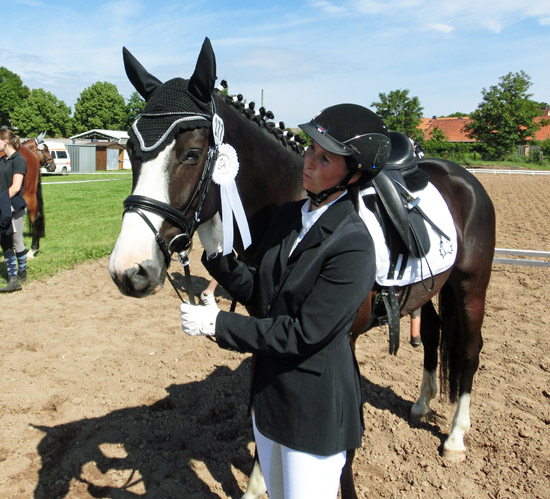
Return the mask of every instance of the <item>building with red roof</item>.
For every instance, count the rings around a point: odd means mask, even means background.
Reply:
[[[422,131],[424,136],[424,140],[429,140],[434,129],[437,128],[443,132],[448,142],[471,143],[475,143],[476,139],[468,137],[463,127],[472,121],[469,117],[443,117],[439,118],[435,116],[431,118],[423,118],[418,127]],[[535,135],[535,139],[541,141],[550,138],[550,125],[545,125],[538,130]],[[534,119],[535,122],[539,123],[544,119],[550,119],[550,110],[547,106],[544,113]]]

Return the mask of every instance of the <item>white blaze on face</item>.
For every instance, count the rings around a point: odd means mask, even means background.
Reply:
[[[139,265],[144,262],[163,258],[153,232],[139,214],[127,211],[124,215],[120,234],[110,258],[109,267],[110,272],[120,276],[126,270]],[[141,170],[138,181],[132,194],[148,197],[165,203],[169,202],[168,191],[168,183],[167,166],[172,144],[163,150],[156,158],[143,164]],[[158,232],[163,222],[163,218],[155,213],[146,210],[142,210]]]

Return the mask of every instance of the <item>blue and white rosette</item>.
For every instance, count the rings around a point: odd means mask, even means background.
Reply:
[[[223,255],[231,253],[233,249],[234,233],[233,217],[235,217],[242,241],[245,250],[251,243],[251,237],[248,223],[240,197],[235,180],[239,169],[239,164],[237,154],[234,148],[229,144],[223,143],[224,131],[224,124],[222,119],[214,113],[212,127],[213,127],[216,158],[212,175],[212,179],[220,188],[221,201],[222,207]]]

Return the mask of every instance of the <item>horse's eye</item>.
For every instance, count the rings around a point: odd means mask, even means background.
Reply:
[[[189,149],[181,159],[181,163],[194,164],[195,164],[199,161],[201,157],[202,151],[201,149]]]

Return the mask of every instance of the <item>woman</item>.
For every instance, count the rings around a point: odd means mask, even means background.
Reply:
[[[270,498],[333,498],[337,497],[340,474],[346,459],[346,450],[360,447],[363,429],[360,375],[349,341],[350,328],[360,306],[374,285],[375,259],[373,242],[364,223],[357,213],[358,186],[372,179],[384,165],[390,151],[389,135],[380,118],[366,108],[351,104],[341,104],[324,109],[310,123],[299,125],[312,141],[304,156],[303,185],[310,199],[283,205],[276,214],[261,246],[250,265],[245,265],[232,255],[221,256],[221,226],[218,216],[198,230],[205,251],[203,262],[210,273],[232,296],[255,313],[251,317],[222,311],[212,306],[181,305],[182,329],[188,334],[214,335],[220,347],[255,354],[251,400],[254,433],[260,462]]]
[[[2,231],[0,240],[8,275],[8,281],[5,287],[0,288],[0,292],[11,292],[21,290],[21,281],[26,281],[27,265],[27,253],[23,239],[24,223],[24,218],[26,210],[26,204],[23,198],[23,183],[27,170],[27,166],[25,161],[18,151],[20,146],[19,138],[9,129],[2,127],[0,131],[0,153],[4,152],[4,156],[0,158],[0,198],[5,209],[1,210],[4,217],[7,211],[11,211],[12,222]]]

